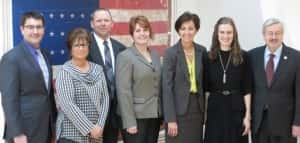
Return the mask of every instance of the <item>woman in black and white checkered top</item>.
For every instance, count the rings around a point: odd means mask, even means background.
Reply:
[[[56,134],[58,143],[64,143],[70,141],[81,143],[96,143],[101,142],[101,139],[109,105],[109,98],[105,78],[102,67],[86,60],[89,52],[90,38],[89,34],[84,28],[77,28],[70,32],[68,39],[68,47],[70,51],[71,60],[66,62],[59,73],[56,80],[57,100],[58,106],[60,109],[57,122],[57,129]]]

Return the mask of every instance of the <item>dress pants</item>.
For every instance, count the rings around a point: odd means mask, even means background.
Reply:
[[[268,118],[268,112],[266,109],[263,114],[263,118],[260,126],[258,130],[258,132],[253,135],[253,143],[296,143],[297,141],[297,139],[291,136],[276,136],[272,135],[269,129]]]
[[[158,138],[159,134],[160,126],[160,118],[149,118],[147,119],[137,119],[137,126],[138,132],[135,134],[130,134],[125,130],[127,129],[122,130],[122,134],[124,138],[124,143],[157,143]]]
[[[107,117],[104,129],[103,136],[103,143],[117,143],[118,141],[119,130],[121,126],[120,123],[120,117],[116,114],[117,104],[116,99],[112,99],[110,103],[110,108]]]

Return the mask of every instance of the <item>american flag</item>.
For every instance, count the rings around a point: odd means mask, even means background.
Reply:
[[[114,22],[115,22],[113,32],[113,37],[122,41],[125,45],[130,46],[132,43],[132,39],[128,32],[129,30],[128,24],[130,17],[138,15],[144,15],[150,20],[155,36],[153,40],[150,45],[151,48],[155,50],[161,55],[163,55],[164,50],[169,44],[169,38],[168,34],[169,28],[169,0],[100,0],[100,7],[110,9]]]
[[[100,7],[110,9],[115,23],[114,25],[112,37],[116,38],[126,45],[129,46],[133,43],[128,31],[128,24],[130,17],[137,15],[145,15],[151,21],[151,25],[155,33],[155,37],[150,46],[162,56],[165,48],[168,47],[169,41],[168,30],[169,32],[169,0],[13,0],[13,27],[14,45],[18,44],[22,38],[19,28],[21,15],[26,11],[34,10],[39,11],[43,14],[46,20],[46,26],[45,35],[41,46],[47,48],[50,52],[53,65],[61,65],[70,57],[66,45],[66,36],[70,30],[76,27],[83,27],[90,30],[90,15],[92,11]]]

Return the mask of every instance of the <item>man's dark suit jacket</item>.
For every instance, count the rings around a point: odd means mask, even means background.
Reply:
[[[29,143],[48,143],[50,132],[54,133],[55,126],[54,124],[56,116],[56,107],[54,101],[53,91],[51,82],[52,78],[52,70],[46,53],[43,48],[41,51],[47,64],[49,72],[49,89],[47,89],[44,80],[43,74],[38,64],[23,41],[21,43],[3,56],[0,65],[0,89],[2,93],[2,103],[5,116],[5,131],[4,138],[9,142],[11,142],[13,137],[22,134],[26,135]]]
[[[117,100],[116,95],[115,81],[113,81],[113,84],[107,84],[109,91],[110,100],[112,100],[112,97],[114,97],[113,101],[110,106],[109,113],[107,119],[112,121],[108,121],[111,123],[112,123],[115,128],[120,128],[120,121],[117,120],[114,116],[118,115],[116,113],[117,108],[116,104]],[[91,49],[88,58],[91,61],[103,67],[104,71],[106,71],[105,68],[104,62],[98,46],[95,38],[93,34],[92,35],[92,40]],[[116,40],[112,38],[110,38],[111,41],[114,54],[115,59],[116,58],[118,54],[122,51],[126,49],[126,47],[122,44]],[[107,73],[105,72],[104,72],[106,77],[107,77]],[[116,63],[116,60],[115,61]]]
[[[162,85],[163,83],[163,108],[164,118],[165,122],[176,122],[176,117],[179,115],[184,115],[187,111],[189,102],[190,88],[190,79],[184,52],[180,40],[178,43],[171,47],[166,50],[163,62]],[[204,47],[194,43],[195,51],[195,60],[196,80],[200,106],[199,108],[204,114],[205,106],[205,98],[203,88],[204,85],[203,80],[203,75],[204,71],[203,66],[203,59],[206,54],[206,50]],[[198,121],[203,122],[204,121]]]
[[[266,46],[262,46],[249,51],[251,65],[253,72],[253,83],[252,110],[252,132],[256,133],[260,127],[262,121],[264,109],[267,108],[268,114],[268,118],[269,128],[272,134],[276,136],[290,136],[291,130],[292,125],[300,125],[300,56],[299,52],[283,44],[281,56],[270,87],[268,87],[266,77],[264,62],[264,54]]]

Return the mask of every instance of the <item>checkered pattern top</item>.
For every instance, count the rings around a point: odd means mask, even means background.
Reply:
[[[82,73],[69,61],[63,65],[62,70],[58,74],[56,81],[57,98],[57,102],[60,109],[57,122],[57,139],[63,137],[77,142],[84,143],[100,142],[100,140],[94,140],[88,137],[88,134],[93,127],[96,124],[103,128],[104,128],[105,120],[108,112],[109,104],[109,99],[108,92],[102,67],[90,62],[90,70],[86,73]]]

